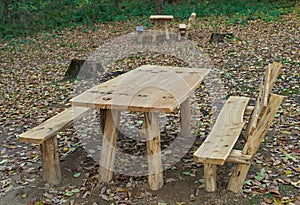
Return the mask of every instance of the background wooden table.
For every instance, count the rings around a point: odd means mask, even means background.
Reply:
[[[153,40],[152,40],[153,42],[156,41],[158,26],[158,22],[161,21],[159,22],[164,22],[164,26],[166,34],[166,38],[167,40],[169,39],[168,24],[169,21],[173,20],[173,16],[171,15],[152,15],[148,18],[152,21],[154,21],[154,31]]]

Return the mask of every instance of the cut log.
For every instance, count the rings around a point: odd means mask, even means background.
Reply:
[[[102,145],[100,158],[99,165],[99,181],[100,183],[105,182],[109,182],[112,178],[113,174],[115,157],[116,147],[116,142],[118,134],[118,126],[120,118],[120,111],[118,110],[105,110],[105,119],[106,117],[105,123],[103,140]]]
[[[149,185],[151,190],[157,190],[163,186],[163,171],[161,158],[160,137],[160,131],[158,121],[158,113],[154,113],[150,112],[151,113],[144,113],[145,118],[144,119],[144,123],[143,128],[144,128],[147,140],[147,144],[148,164],[148,179]]]
[[[204,163],[204,172],[205,186],[205,190],[208,192],[214,192],[217,188],[217,175],[216,171],[217,165],[212,164],[208,164]]]
[[[189,97],[180,105],[180,123],[181,127],[180,131],[180,135],[184,137],[190,137],[192,136],[191,129],[190,125],[191,125],[190,107]]]
[[[42,170],[43,168],[42,177],[44,182],[56,185],[60,183],[62,178],[60,164],[59,156],[58,152],[57,139],[56,137],[52,137],[47,140],[40,145],[42,161]]]
[[[101,64],[102,63],[96,62],[83,60],[77,59],[72,59],[68,68],[65,74],[64,79],[65,80],[75,79],[79,77],[79,78],[83,78],[83,79],[100,77],[103,72],[104,74],[104,70]]]

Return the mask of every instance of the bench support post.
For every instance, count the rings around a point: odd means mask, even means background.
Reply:
[[[113,174],[114,162],[115,161],[116,143],[118,132],[118,127],[120,116],[120,111],[118,110],[102,110],[101,113],[105,112],[104,117],[105,115],[105,123],[103,139],[100,157],[99,166],[99,181],[100,183],[105,182],[109,182],[112,178]]]
[[[44,142],[40,145],[43,172],[42,173],[42,177],[45,182],[56,185],[60,183],[62,178],[61,172],[60,163],[58,152],[57,140],[56,136],[50,138]]]
[[[216,173],[217,165],[212,164],[208,164],[204,163],[204,172],[205,186],[205,190],[208,192],[214,192],[217,188]]]
[[[151,190],[157,190],[163,186],[163,172],[161,156],[160,139],[160,131],[158,121],[158,113],[154,113],[152,112],[150,113],[144,113],[144,122],[143,127],[145,131],[147,142],[148,165],[148,182]]]
[[[242,153],[248,155],[252,156],[251,161],[252,162],[255,154],[257,151],[261,142],[266,134],[282,101],[284,97],[279,95],[271,94],[270,93],[269,101],[268,105],[265,110],[261,115],[261,117],[257,124],[257,126],[253,133],[248,136],[248,139],[243,149]],[[234,192],[238,192],[242,187],[247,176],[248,171],[250,167],[251,163],[248,165],[242,164],[238,164],[236,165],[229,182],[227,188],[227,189],[232,191]]]

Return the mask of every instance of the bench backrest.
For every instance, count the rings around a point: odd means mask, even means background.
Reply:
[[[280,63],[276,62],[273,63],[268,65],[265,71],[265,73],[262,80],[261,81],[259,89],[259,94],[253,111],[246,129],[246,135],[247,137],[253,133],[257,126],[261,118],[267,107],[269,102],[269,98],[273,87],[280,72],[280,70],[282,66]]]
[[[282,101],[284,96],[272,94],[271,92],[273,87],[280,72],[281,64],[276,62],[268,65],[266,69],[265,74],[261,82],[260,86],[260,90],[258,98],[252,114],[249,121],[246,131],[246,136],[248,139],[243,150],[243,154],[254,155],[258,149],[259,145],[269,128]]]
[[[196,13],[193,12],[190,17],[188,21],[189,21],[187,27],[189,30],[191,28],[192,22],[193,24],[196,18]]]

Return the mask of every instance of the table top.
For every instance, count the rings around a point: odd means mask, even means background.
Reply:
[[[172,20],[174,17],[171,15],[152,15],[148,18],[151,20]]]
[[[78,106],[95,108],[108,109],[128,110],[142,112],[172,112],[178,108],[189,96],[203,80],[206,75],[210,72],[210,69],[198,68],[176,67],[152,65],[144,65],[103,83],[95,86],[70,100],[73,106]]]

